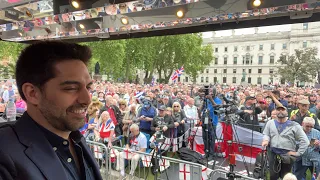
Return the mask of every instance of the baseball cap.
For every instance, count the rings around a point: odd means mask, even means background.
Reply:
[[[286,110],[288,109],[284,106],[278,106],[277,108],[276,106],[276,110],[282,109]]]
[[[302,99],[298,101],[299,104],[303,104],[308,105],[311,103],[306,99]]]
[[[247,96],[245,100],[246,101],[254,99],[257,99],[253,96]]]
[[[158,110],[162,110],[162,111],[166,110],[166,106],[162,105],[158,108]]]

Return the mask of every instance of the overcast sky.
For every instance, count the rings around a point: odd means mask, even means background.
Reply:
[[[258,27],[258,33],[274,32],[285,31],[290,31],[291,29],[291,25],[279,25],[275,26],[270,26],[262,27]],[[235,35],[249,34],[253,34],[255,33],[254,28],[246,28],[242,29],[236,29],[235,31]],[[222,31],[216,31],[216,37],[227,36],[233,35],[232,34],[232,30],[224,30]],[[208,38],[212,37],[212,32],[204,32],[203,34],[203,38]]]

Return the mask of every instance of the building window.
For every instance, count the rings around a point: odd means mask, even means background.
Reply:
[[[206,77],[206,83],[210,82],[209,81],[209,77]]]
[[[185,77],[185,82],[188,82],[188,77]]]
[[[263,49],[263,45],[259,45],[259,50],[262,51]]]
[[[242,72],[245,72],[245,70],[244,68]]]
[[[250,51],[250,46],[246,46],[246,50],[249,51]]]
[[[215,50],[216,54],[218,52],[218,48],[216,46]]]
[[[227,73],[227,69],[223,69],[223,73]]]
[[[226,83],[226,77],[223,77],[223,83]]]
[[[234,46],[234,52],[237,52],[238,51],[238,47],[236,46]]]
[[[214,73],[217,73],[217,69],[214,69]]]
[[[232,83],[236,83],[237,78],[235,76],[234,78],[233,76]]]
[[[233,64],[235,64],[236,66],[237,62],[237,57],[234,57]]]
[[[224,51],[227,52],[228,52],[228,47],[225,47]]]
[[[218,58],[215,58],[215,65],[219,64],[218,63]]]
[[[272,69],[270,69],[269,72],[271,74],[273,74],[274,70]]]
[[[248,77],[248,82],[250,85],[251,81],[251,77]]]
[[[262,79],[263,78],[259,77],[257,79],[257,84],[262,84]]]
[[[217,77],[214,77],[214,83],[217,83]]]
[[[227,62],[227,57],[224,57],[224,63],[226,66]]]
[[[259,65],[263,64],[263,56],[259,56],[258,59],[258,63]]]
[[[178,82],[181,82],[181,77],[178,77]]]
[[[270,56],[270,64],[274,64],[274,56]]]
[[[252,73],[252,69],[248,69],[248,73],[251,74]]]
[[[262,73],[262,69],[258,69],[258,74],[261,74]]]
[[[201,77],[201,83],[205,82],[204,81],[204,77]]]
[[[283,46],[282,47],[284,50],[287,49],[287,43],[283,43]]]
[[[206,73],[209,73],[209,69],[206,69]]]
[[[233,69],[233,73],[236,74],[236,69]]]
[[[275,48],[275,44],[271,44],[271,50],[274,50]]]
[[[251,57],[248,53],[245,57],[246,66],[247,65],[251,64],[250,63],[250,59]]]
[[[307,48],[307,41],[304,41],[303,44],[303,48]]]
[[[308,23],[303,23],[303,30],[308,30]]]

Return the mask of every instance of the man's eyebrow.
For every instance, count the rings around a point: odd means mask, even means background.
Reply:
[[[62,86],[65,85],[80,85],[81,83],[77,81],[65,81],[59,84]]]

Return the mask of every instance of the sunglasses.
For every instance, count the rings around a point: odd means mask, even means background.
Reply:
[[[178,106],[173,106],[176,107],[180,107]]]

